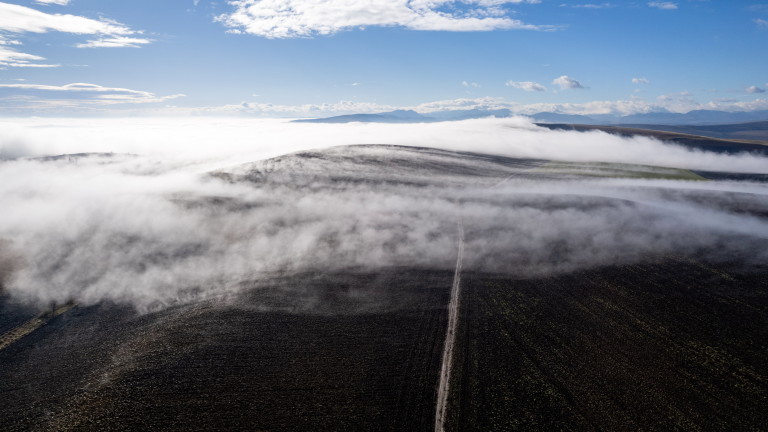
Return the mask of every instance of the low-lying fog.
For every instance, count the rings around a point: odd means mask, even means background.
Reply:
[[[605,265],[636,262],[665,254],[703,256],[757,263],[768,261],[768,185],[749,182],[671,180],[600,177],[599,170],[577,177],[536,160],[518,164],[437,152],[377,147],[334,148],[301,157],[287,156],[274,161],[251,163],[293,152],[349,144],[396,144],[547,160],[618,162],[715,171],[767,173],[768,159],[747,154],[731,156],[689,150],[646,138],[621,138],[600,132],[580,133],[541,129],[523,119],[500,119],[413,125],[348,124],[344,125],[304,124],[247,119],[0,120],[0,214],[0,281],[12,298],[35,303],[73,300],[85,304],[109,300],[146,310],[196,298],[235,292],[275,273],[365,271],[393,265],[450,270],[455,265],[458,221],[465,226],[465,270],[504,271],[523,278]],[[84,157],[40,158],[47,155],[90,153],[114,153]]]

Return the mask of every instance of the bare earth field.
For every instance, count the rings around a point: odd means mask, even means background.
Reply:
[[[677,256],[639,265],[605,268],[556,277],[528,280],[514,280],[505,275],[465,274],[461,368],[460,388],[454,393],[454,430],[762,430],[765,426],[764,410],[768,404],[768,283],[765,266],[742,272],[730,272],[731,266],[711,266]]]
[[[291,277],[261,290],[282,289],[281,284],[296,285],[319,294],[310,313],[261,312],[244,296],[224,305],[214,300],[140,316],[124,308],[106,305],[75,309],[0,353],[0,393],[5,401],[0,410],[4,430],[426,430],[432,427],[434,416],[434,386],[437,379],[445,322],[444,307],[453,274],[436,272],[415,272],[402,269],[379,274]],[[357,312],[354,291],[372,293],[381,290],[380,300],[399,303],[397,311],[389,311],[384,303],[367,312]]]

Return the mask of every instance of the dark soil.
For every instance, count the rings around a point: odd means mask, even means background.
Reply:
[[[431,430],[434,419],[435,389],[444,334],[447,297],[453,273],[398,270],[388,274],[304,276],[275,282],[264,290],[274,299],[278,290],[294,285],[324,293],[309,313],[296,306],[297,313],[264,310],[264,302],[256,303],[259,294],[254,290],[234,301],[201,303],[141,316],[129,310],[104,305],[73,310],[0,353],[0,430],[171,430],[376,431]],[[380,305],[365,304],[369,312],[360,312],[359,302],[354,301],[356,284],[369,294],[380,288],[406,300],[378,297]]]
[[[732,265],[708,265],[683,258],[667,258],[649,264],[606,268],[558,277],[530,280],[515,280],[503,275],[469,274],[464,276],[461,347],[452,411],[455,430],[499,431],[504,430],[692,430],[765,431],[768,395],[768,268],[741,270]]]

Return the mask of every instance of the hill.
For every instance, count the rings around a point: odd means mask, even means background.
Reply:
[[[443,348],[448,337],[456,339],[448,395],[447,430],[760,430],[768,391],[768,354],[762,342],[768,340],[768,201],[759,182],[717,181],[717,173],[636,165],[518,159],[489,154],[379,145],[347,146],[291,154],[207,173],[206,179],[237,187],[233,196],[172,194],[166,202],[228,245],[243,237],[264,252],[257,271],[225,273],[222,287],[215,278],[179,288],[176,302],[140,312],[128,304],[83,297],[77,306],[55,315],[48,304],[36,308],[7,293],[0,294],[0,338],[32,322],[37,329],[0,348],[0,430],[128,430],[433,431]],[[166,249],[148,254],[141,271],[161,271],[190,255],[198,259],[209,251],[196,243],[176,254]],[[137,255],[141,238],[112,236],[108,245]],[[446,334],[450,306],[458,315],[457,332]],[[279,266],[267,267],[267,258],[284,259]],[[237,249],[250,263],[253,251]],[[165,272],[163,281],[182,283]],[[162,292],[178,288],[164,283]]]

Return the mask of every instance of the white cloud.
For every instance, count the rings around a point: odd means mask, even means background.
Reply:
[[[233,12],[218,16],[216,20],[230,28],[232,33],[245,33],[270,38],[310,37],[316,35],[326,35],[345,30],[374,26],[396,26],[416,30],[447,31],[486,31],[503,29],[554,30],[554,26],[540,26],[528,24],[516,19],[510,18],[502,6],[509,3],[538,3],[538,0],[458,0],[317,0],[310,2],[302,0],[235,0],[228,3],[235,8]]]
[[[595,115],[605,114],[612,115],[625,115],[666,111],[683,113],[699,109],[721,110],[730,112],[762,110],[768,109],[768,99],[758,99],[751,101],[712,101],[704,103],[697,102],[690,93],[682,93],[666,95],[654,101],[649,101],[638,99],[606,101],[593,101],[582,103],[548,103],[522,104],[495,97],[465,98],[429,102],[418,105],[398,108],[405,109],[412,109],[418,112],[425,113],[448,110],[468,110],[472,109],[487,110],[508,109],[514,113],[522,115],[528,115],[540,112],[554,112],[566,114]]]
[[[467,87],[478,88],[482,87],[477,83],[473,82],[463,81],[462,84],[462,86]]]
[[[137,48],[144,44],[148,44],[152,42],[152,40],[143,38],[125,37],[119,37],[102,38],[96,40],[92,40],[77,45],[78,48],[101,48],[108,47],[106,48],[121,47],[132,47]]]
[[[69,4],[70,0],[35,0],[35,3],[46,5],[51,5],[49,4],[65,6]]]
[[[5,39],[1,34],[0,37],[0,46],[6,46],[19,45],[23,44],[20,41],[16,40]]]
[[[15,33],[43,33],[54,31],[77,34],[131,35],[137,32],[118,22],[107,20],[98,20],[67,14],[50,14],[23,6],[5,3],[0,3],[0,31]]]
[[[673,10],[678,9],[678,5],[676,3],[672,2],[667,2],[653,1],[655,2],[650,2],[649,1],[648,6],[664,10]]]
[[[610,8],[614,7],[614,5],[605,1],[604,3],[597,3],[577,4],[573,5],[565,4],[561,4],[560,7],[582,8],[589,9],[601,9]]]
[[[545,103],[523,104],[498,97],[482,97],[441,100],[406,106],[360,101],[345,101],[292,105],[245,101],[235,104],[189,107],[140,105],[165,102],[185,95],[158,96],[150,92],[78,83],[59,86],[18,83],[0,85],[0,112],[13,115],[42,112],[49,115],[59,113],[63,115],[103,114],[141,116],[225,116],[306,118],[361,113],[380,113],[399,109],[412,110],[426,114],[439,111],[464,110],[496,110],[507,109],[517,115],[529,115],[541,112],[588,115],[625,115],[658,112],[670,112],[683,113],[700,109],[732,112],[743,111],[768,110],[768,98],[745,101],[720,99],[702,103],[697,101],[692,94],[686,92],[667,94],[652,100],[637,98],[626,100],[599,100],[580,103]],[[8,89],[14,94],[2,97]]]
[[[55,67],[59,65],[41,63],[45,58],[38,55],[23,53],[15,49],[7,48],[8,45],[22,45],[19,41],[10,41],[1,34],[14,34],[59,32],[83,35],[98,35],[103,37],[78,45],[78,47],[123,47],[130,46],[135,47],[152,41],[147,39],[130,37],[141,32],[133,30],[127,26],[116,21],[105,19],[96,20],[80,16],[68,14],[51,14],[24,6],[0,2],[0,69],[11,67]],[[44,3],[64,5],[63,0],[48,0]]]
[[[504,84],[508,86],[524,90],[529,92],[536,91],[542,92],[547,90],[546,88],[537,82],[525,81],[519,82],[509,81]]]
[[[752,94],[764,93],[767,91],[766,90],[757,86],[751,86],[746,88],[746,92]]]
[[[764,28],[768,28],[768,20],[758,18],[753,20],[759,27]]]
[[[35,55],[20,52],[16,50],[0,44],[0,69],[4,69],[10,67],[34,67],[41,68],[56,67],[59,65],[36,63],[45,59],[43,57]]]
[[[61,86],[48,85],[32,84],[0,84],[0,88],[9,88],[29,90],[59,91],[64,92],[119,92],[141,94],[146,94],[146,92],[139,91],[121,88],[115,88],[103,87],[95,84],[83,83],[72,83]]]
[[[578,81],[566,75],[564,75],[553,80],[551,84],[558,85],[562,90],[569,89],[584,89],[585,87]]]
[[[518,104],[505,101],[503,98],[495,97],[480,97],[478,98],[462,98],[427,102],[414,106],[402,108],[408,109],[412,109],[418,112],[423,113],[452,110],[466,110],[477,109],[481,110],[502,109],[508,109],[513,106],[518,106]]]
[[[409,106],[397,106],[366,102],[343,101],[334,103],[293,105],[246,102],[237,104],[214,107],[184,108],[163,108],[160,113],[178,115],[200,114],[227,115],[243,115],[267,117],[318,117],[358,113],[375,113],[403,109],[413,110],[427,115],[432,112],[458,110],[492,110],[507,109],[516,114],[527,115],[543,112],[554,112],[566,114],[595,115],[625,115],[665,111],[678,112],[682,113],[698,109],[708,109],[728,111],[746,111],[768,109],[768,100],[762,99],[747,102],[731,101],[713,101],[706,103],[698,103],[689,93],[677,93],[663,96],[652,102],[641,100],[592,101],[583,103],[550,103],[522,104],[496,97],[463,98],[435,101]]]
[[[650,82],[648,79],[644,78],[632,78],[632,83],[637,84],[649,84]]]
[[[276,117],[301,118],[362,113],[376,113],[396,110],[400,107],[372,102],[343,101],[326,103],[290,105],[244,101],[240,103],[217,106],[193,107],[165,107],[148,111],[142,111],[135,114],[147,114],[165,116],[182,116],[197,115],[261,117],[265,118]]]
[[[121,104],[141,104],[162,102],[185,96],[180,94],[167,96],[158,96],[150,92],[129,89],[125,88],[105,87],[94,84],[82,83],[74,83],[61,86],[22,83],[24,84],[0,84],[0,93],[4,90],[12,92],[11,96],[4,98],[4,106],[6,110],[13,109],[25,109],[48,110],[86,108],[94,106],[101,106]]]
[[[494,110],[507,109],[516,114],[529,115],[541,112],[553,112],[567,114],[594,115],[625,115],[666,111],[683,113],[699,109],[719,110],[732,112],[741,111],[768,110],[768,99],[758,99],[751,101],[721,100],[699,103],[692,96],[668,95],[653,102],[639,99],[604,101],[593,101],[582,103],[546,103],[522,104],[496,97],[462,98],[427,102],[410,106],[400,106],[381,104],[374,102],[343,101],[339,102],[297,105],[285,105],[266,103],[245,102],[230,105],[201,107],[166,107],[129,111],[133,115],[184,116],[195,115],[270,117],[320,117],[359,113],[377,113],[400,109],[413,110],[427,115],[432,112],[456,110]]]

